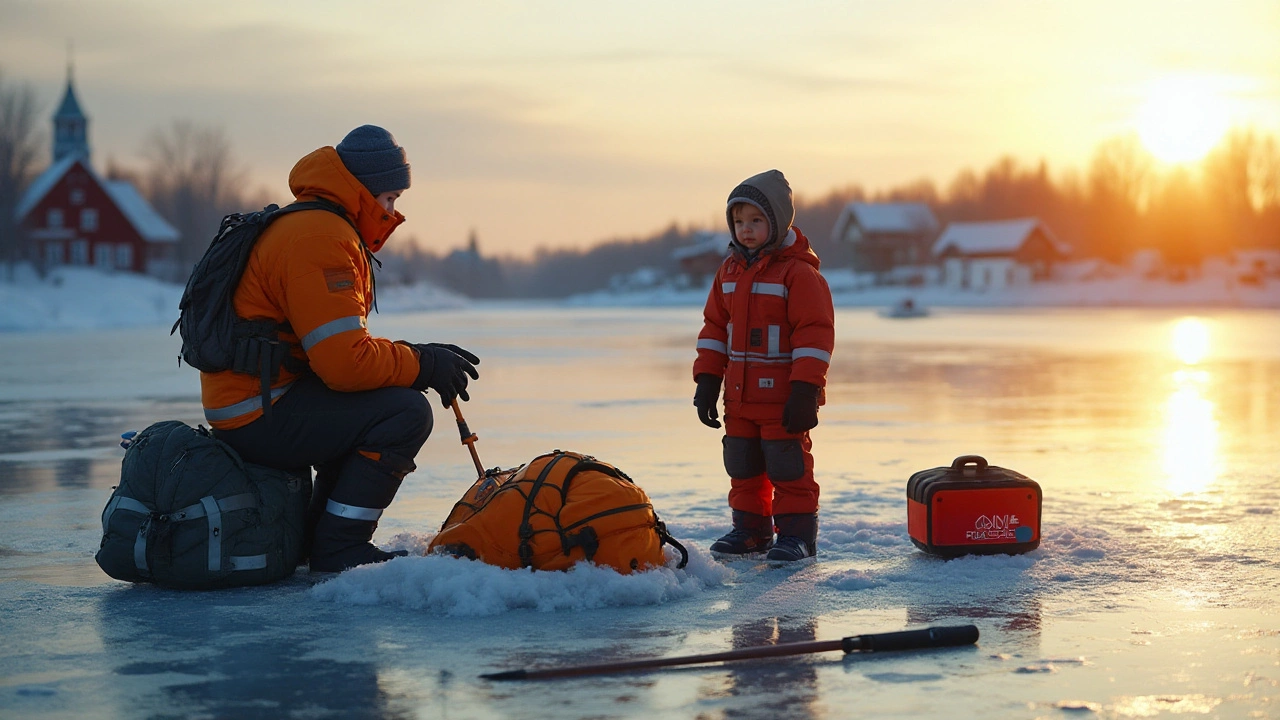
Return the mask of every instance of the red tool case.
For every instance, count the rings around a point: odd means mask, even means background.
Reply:
[[[969,554],[1020,554],[1035,549],[1040,543],[1042,492],[1037,482],[1017,472],[988,464],[982,456],[967,455],[956,458],[950,467],[939,467],[914,473],[908,480],[906,490],[908,505],[908,531],[913,543],[925,552],[947,557]]]

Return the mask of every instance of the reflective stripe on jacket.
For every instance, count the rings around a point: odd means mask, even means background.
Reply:
[[[732,252],[717,272],[704,309],[704,325],[698,337],[693,376],[708,373],[725,378],[724,397],[727,413],[740,404],[783,404],[788,399],[791,381],[805,381],[824,389],[834,343],[834,312],[830,289],[818,270],[820,263],[802,232],[793,227],[776,251],[763,254],[749,266],[739,251]]]
[[[369,253],[376,252],[405,217],[397,213],[387,213],[361,183],[347,170],[332,147],[324,147],[300,159],[289,176],[290,189],[299,200],[323,198],[344,207],[351,222],[325,210],[302,211],[283,216],[268,227],[257,241],[233,300],[237,314],[244,319],[269,319],[290,326],[279,338],[290,343],[294,357],[305,360],[325,384],[335,390],[347,392],[413,384],[420,368],[414,348],[370,335],[365,323],[373,302]],[[201,374],[202,400],[207,421],[215,428],[231,429],[248,424],[262,414],[260,378],[251,375],[228,371]],[[284,368],[271,386],[273,402],[285,393],[297,376]]]

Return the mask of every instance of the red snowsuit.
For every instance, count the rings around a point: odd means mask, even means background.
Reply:
[[[717,271],[704,310],[704,325],[698,337],[694,376],[707,373],[724,378],[725,465],[731,477],[730,508],[765,516],[817,512],[819,489],[813,475],[810,433],[788,434],[781,422],[783,408],[789,396],[791,380],[807,382],[820,387],[819,404],[824,403],[826,377],[834,344],[834,310],[829,286],[818,270],[820,262],[803,233],[793,227],[776,250],[762,254],[749,267],[738,245]]]

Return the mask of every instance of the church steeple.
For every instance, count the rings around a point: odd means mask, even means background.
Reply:
[[[53,156],[54,163],[68,156],[78,156],[88,160],[90,154],[87,136],[88,119],[81,109],[74,91],[72,62],[68,60],[66,91],[62,102],[53,117],[54,131]]]

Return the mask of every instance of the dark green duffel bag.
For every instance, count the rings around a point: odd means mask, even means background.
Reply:
[[[121,480],[102,514],[103,538],[95,558],[100,567],[113,578],[133,582],[146,582],[177,589],[210,589],[270,583],[292,575],[302,555],[304,517],[311,490],[311,478],[244,462],[231,447],[216,439],[203,427],[193,428],[179,421],[164,421],[146,428],[129,443],[122,465]]]

